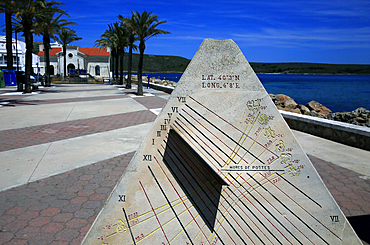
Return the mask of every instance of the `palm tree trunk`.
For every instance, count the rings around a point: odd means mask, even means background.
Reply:
[[[124,53],[125,53],[123,48],[120,48],[120,85],[123,85],[123,69],[124,57]]]
[[[111,53],[111,64],[112,78],[114,82],[115,67],[115,50],[116,49],[112,48]]]
[[[32,72],[32,56],[33,40],[33,36],[31,32],[31,24],[26,23],[25,25],[24,23],[24,33],[26,45],[26,51],[25,64],[26,62],[25,69],[25,81],[24,79],[25,85],[25,93],[31,93],[32,91],[30,80],[30,76]]]
[[[66,46],[64,43],[63,47],[63,51],[64,63],[64,80],[66,77],[66,68],[67,70],[66,63]]]
[[[132,45],[130,45],[129,49],[129,53],[128,68],[128,80],[126,85],[126,89],[131,89],[131,77],[132,61]]]
[[[139,58],[138,71],[138,84],[137,95],[143,95],[142,75],[143,64],[143,61],[145,46],[144,42],[141,41],[139,45],[140,54]]]
[[[6,28],[6,41],[7,59],[7,70],[13,70],[13,63],[12,44],[12,28],[11,13],[6,12],[5,14]]]
[[[116,73],[115,80],[117,83],[119,79],[118,75],[119,71],[119,59],[118,48],[116,48],[115,57],[116,62],[115,63],[115,71]]]
[[[50,87],[50,60],[49,51],[50,39],[48,35],[44,35],[43,38],[44,49],[46,65],[45,70],[45,85],[48,87]]]

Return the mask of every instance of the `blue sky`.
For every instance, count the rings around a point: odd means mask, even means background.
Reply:
[[[73,44],[83,47],[93,47],[94,43],[107,28],[108,24],[117,21],[116,15],[131,16],[131,10],[144,11],[153,11],[159,19],[168,21],[158,27],[172,33],[169,35],[163,35],[150,39],[146,44],[145,54],[182,56],[191,59],[197,50],[203,39],[210,38],[219,40],[232,39],[237,43],[249,62],[305,62],[347,64],[370,64],[370,0],[333,1],[329,0],[292,0],[288,1],[270,0],[230,0],[226,1],[214,0],[161,1],[145,0],[135,1],[113,0],[106,1],[96,0],[61,0],[66,4],[60,8],[68,11],[70,16],[69,20],[79,24],[71,27],[84,39]],[[4,24],[4,13],[0,17],[0,25]],[[41,37],[35,37],[35,41],[40,41]]]

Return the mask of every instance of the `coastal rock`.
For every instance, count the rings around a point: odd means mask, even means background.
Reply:
[[[325,117],[332,113],[332,111],[326,107],[319,103],[315,101],[309,101],[306,106],[310,111],[314,111],[318,113],[321,117]]]
[[[277,94],[276,97],[277,104],[275,103],[277,105],[279,105],[283,107],[284,108],[295,109],[297,105],[297,103],[290,97],[286,95],[282,94]]]
[[[344,122],[354,124],[354,125],[365,126],[370,127],[370,111],[364,108],[357,108],[356,110],[349,112],[340,112],[334,113],[327,119],[332,119],[332,120]]]
[[[308,115],[310,114],[310,110],[305,106],[300,104],[299,103],[296,107],[300,110],[301,114]]]
[[[297,107],[298,105],[292,98],[288,96],[283,94],[279,94],[275,95],[273,94],[269,94],[270,97],[275,104],[279,110],[282,110],[300,114],[302,114],[301,110]]]
[[[305,106],[297,103],[289,96],[282,94],[273,95],[275,94],[269,94],[270,97],[275,104],[279,110],[282,110],[305,115],[313,116],[322,118],[331,115],[331,110],[319,103],[315,101],[311,101]]]
[[[331,110],[319,103],[320,102],[312,101],[308,102],[306,106],[298,104],[290,97],[286,95],[280,94],[276,95],[272,94],[269,94],[270,97],[275,104],[278,109],[295,113],[300,114],[307,115],[315,117],[324,118],[331,120],[339,121],[356,125],[370,127],[370,110],[363,108],[359,108],[353,111],[349,112],[342,112],[332,113]]]

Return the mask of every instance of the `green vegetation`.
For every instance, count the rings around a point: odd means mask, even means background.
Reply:
[[[258,63],[250,62],[251,66],[256,73],[275,73],[298,74],[370,74],[370,65],[341,64],[304,63]],[[177,56],[146,55],[144,55],[143,72],[184,72],[184,71],[191,60]],[[133,54],[133,63],[134,67],[137,67],[139,56],[138,54]],[[127,71],[127,65],[128,61],[126,56],[124,62],[124,70]]]
[[[190,60],[182,57],[176,56],[149,55],[144,55],[143,66],[143,72],[179,72],[179,73],[183,72],[186,68],[190,61]],[[136,72],[136,68],[138,67],[139,59],[139,54],[133,54],[132,60],[133,68],[133,72]],[[124,56],[124,71],[128,71],[128,56]]]
[[[370,65],[334,64],[309,63],[308,63],[250,63],[252,67],[256,73],[276,73],[297,74],[370,74]]]

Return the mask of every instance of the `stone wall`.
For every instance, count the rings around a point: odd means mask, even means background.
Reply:
[[[309,116],[305,115],[301,115],[290,112],[280,110],[281,115],[282,115],[288,124],[291,129],[294,129],[299,131],[304,132],[323,138],[347,145],[366,150],[370,151],[370,128],[326,119]]]

